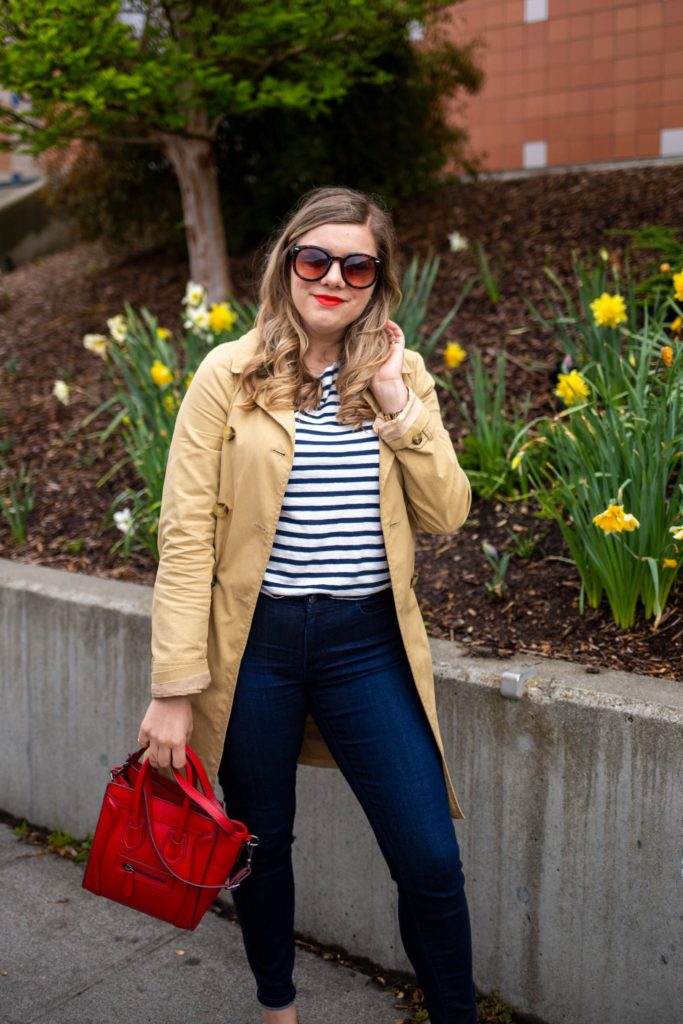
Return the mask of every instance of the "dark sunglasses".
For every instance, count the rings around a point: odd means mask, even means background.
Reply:
[[[321,280],[329,271],[334,261],[339,262],[341,275],[345,283],[353,288],[368,288],[375,284],[382,261],[378,258],[364,253],[352,253],[342,257],[332,255],[326,250],[316,246],[308,246],[294,245],[289,249],[288,254],[294,273],[302,280],[311,282]]]

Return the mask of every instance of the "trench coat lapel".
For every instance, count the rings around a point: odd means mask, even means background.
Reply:
[[[232,371],[234,375],[239,375],[250,358],[255,354],[258,343],[258,335],[255,328],[237,341],[232,361]],[[294,410],[286,408],[274,408],[267,406],[260,396],[256,398],[256,404],[271,418],[282,427],[289,437],[293,448],[295,435],[295,425]]]
[[[295,435],[295,417],[294,410],[290,408],[275,408],[267,406],[259,395],[256,399],[256,404],[284,429],[290,440],[293,450]]]

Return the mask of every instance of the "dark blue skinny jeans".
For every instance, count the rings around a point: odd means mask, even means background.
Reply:
[[[432,1024],[476,1024],[470,925],[459,847],[449,809],[440,756],[409,668],[397,621],[391,589],[362,600],[336,599],[323,596],[273,598],[260,595],[240,669],[219,775],[229,813],[261,838],[253,859],[253,875],[233,894],[247,955],[257,983],[257,997],[262,1006],[279,1010],[294,1002],[294,882],[291,858],[295,809],[295,778],[307,712],[311,712],[333,756],[365,811],[398,890],[398,911],[402,941],[423,993]]]

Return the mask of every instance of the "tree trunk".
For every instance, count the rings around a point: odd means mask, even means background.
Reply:
[[[208,302],[213,303],[223,302],[233,294],[226,240],[220,205],[216,160],[213,140],[164,134],[162,138],[164,152],[174,167],[180,187],[189,258],[191,280],[206,287]]]

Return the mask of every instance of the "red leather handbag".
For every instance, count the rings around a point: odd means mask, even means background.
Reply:
[[[222,889],[235,889],[251,872],[251,858],[259,838],[251,835],[244,824],[230,819],[214,794],[200,758],[187,746],[187,779],[173,767],[174,782],[140,759],[145,747],[128,756],[126,763],[111,770],[82,885],[85,889],[185,929],[193,930]],[[231,875],[239,859],[244,863]],[[197,789],[197,781],[202,785],[203,793]]]

